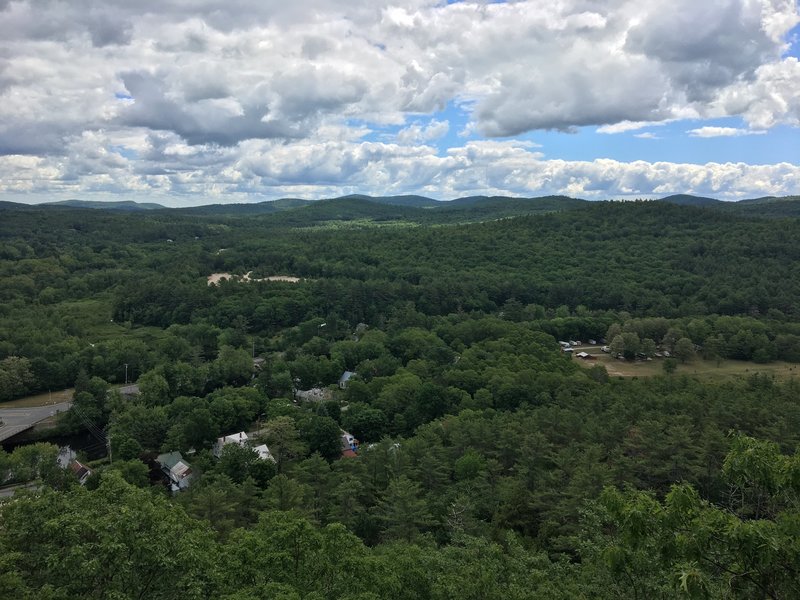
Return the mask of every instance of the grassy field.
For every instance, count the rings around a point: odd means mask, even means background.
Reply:
[[[676,374],[708,379],[729,380],[747,377],[757,373],[771,375],[778,379],[788,379],[792,377],[800,377],[800,364],[782,362],[778,361],[766,364],[760,364],[744,361],[730,360],[710,361],[702,360],[698,358],[685,364],[678,364]],[[593,347],[580,349],[597,357],[595,360],[589,360],[573,359],[584,368],[590,368],[596,365],[601,365],[605,367],[609,375],[623,377],[647,377],[664,374],[663,367],[663,359],[656,359],[644,362],[625,361],[617,360]]]
[[[124,324],[114,322],[111,318],[111,299],[94,298],[80,301],[64,302],[58,305],[59,313],[65,317],[73,320],[76,324],[93,343],[108,341],[124,337],[141,340],[147,343],[151,343],[166,336],[165,332],[161,328],[140,326],[130,329],[126,328]]]
[[[7,401],[0,403],[0,408],[13,408],[36,407],[59,403],[72,400],[74,389],[70,389],[48,392]]]

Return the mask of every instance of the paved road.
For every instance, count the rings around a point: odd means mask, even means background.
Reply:
[[[71,406],[73,402],[64,402],[62,403],[39,407],[27,407],[0,409],[0,420],[3,424],[0,428],[0,442],[11,437],[60,412],[68,410]]]

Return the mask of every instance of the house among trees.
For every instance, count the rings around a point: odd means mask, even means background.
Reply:
[[[88,467],[84,465],[77,460],[75,460],[70,463],[69,467],[77,479],[80,485],[85,485],[87,480],[94,472]]]
[[[216,458],[220,458],[224,446],[228,444],[236,444],[240,446],[247,446],[249,439],[246,432],[240,432],[221,437],[217,439],[212,448],[212,453]]]
[[[344,458],[349,458],[356,457],[359,447],[359,443],[352,434],[344,430],[341,430],[342,456]]]
[[[56,460],[59,467],[65,470],[69,469],[74,474],[81,485],[84,485],[93,472],[90,468],[78,461],[76,452],[68,446],[60,447]]]
[[[261,444],[261,445],[254,447],[253,450],[258,453],[259,459],[264,460],[268,460],[273,462],[277,462],[276,461],[271,452],[266,444]]]
[[[347,385],[350,380],[357,373],[349,371],[345,371],[340,378],[338,384],[340,389],[346,389]]]
[[[187,489],[189,486],[193,477],[191,467],[183,458],[180,452],[174,450],[173,452],[161,454],[157,456],[156,460],[165,476],[167,477],[170,489],[173,493]]]

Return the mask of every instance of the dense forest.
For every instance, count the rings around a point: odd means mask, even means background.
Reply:
[[[742,204],[742,208],[686,206],[684,201],[590,203],[564,198],[526,199],[474,198],[440,209],[415,196],[399,201],[352,197],[312,203],[291,200],[271,209],[101,210],[61,206],[0,209],[0,401],[73,387],[73,407],[50,429],[0,451],[0,485],[22,485],[8,502],[0,498],[0,598],[238,598],[251,599],[504,598],[800,598],[800,382],[792,375],[800,357],[800,225],[791,199]],[[109,456],[79,458],[92,472],[82,481],[57,465],[55,437],[87,431]],[[603,348],[611,362],[664,365],[648,377],[616,377],[599,361],[583,363],[563,349],[582,341]],[[156,459],[176,451],[191,465],[191,486],[172,494],[160,478]],[[736,377],[692,377],[688,364],[737,364]],[[219,437],[247,431],[254,444],[215,445]],[[761,368],[785,363],[786,377],[768,376]],[[343,452],[342,431],[358,439],[353,452]],[[252,448],[259,442],[269,446],[269,460]],[[134,392],[118,389],[127,379],[138,384]]]

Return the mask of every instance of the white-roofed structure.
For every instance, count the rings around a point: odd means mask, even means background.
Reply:
[[[267,445],[262,443],[261,445],[254,447],[253,450],[257,452],[259,459],[264,460],[269,460],[273,462],[276,462]]]
[[[232,434],[218,438],[212,449],[212,453],[216,458],[220,457],[224,446],[228,444],[236,444],[240,446],[247,446],[249,439],[246,432],[242,431],[237,433]]]

